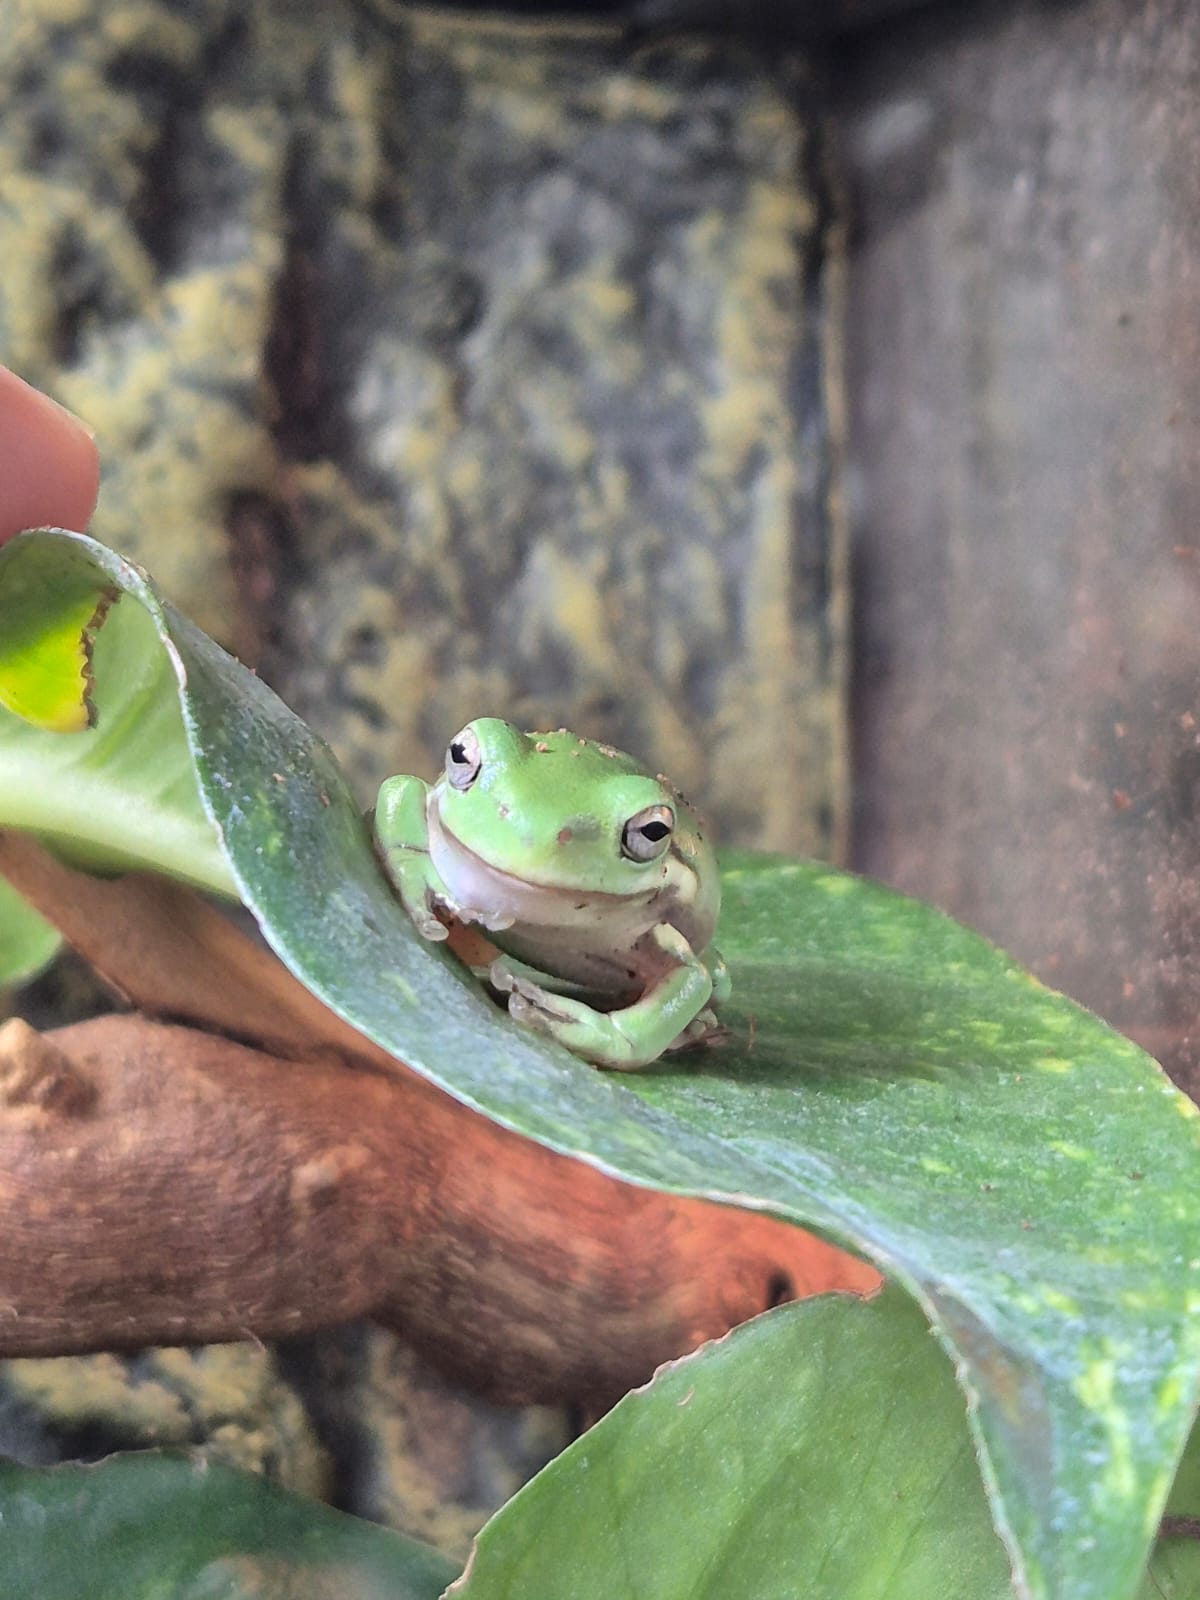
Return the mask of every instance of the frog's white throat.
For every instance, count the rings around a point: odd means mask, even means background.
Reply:
[[[495,868],[467,847],[445,827],[433,803],[427,813],[430,858],[448,892],[451,907],[462,920],[477,923],[494,930],[516,927],[573,929],[581,944],[590,944],[589,931],[608,947],[630,945],[660,918],[654,905],[664,881],[658,877],[636,895],[623,895],[531,883]]]

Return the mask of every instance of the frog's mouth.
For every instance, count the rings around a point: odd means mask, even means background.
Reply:
[[[496,930],[518,924],[580,930],[602,926],[608,939],[619,942],[640,936],[655,920],[653,905],[667,881],[660,876],[637,893],[627,895],[555,884],[550,885],[520,878],[486,861],[450,831],[431,806],[428,817],[429,855],[454,903],[454,908],[462,918]]]

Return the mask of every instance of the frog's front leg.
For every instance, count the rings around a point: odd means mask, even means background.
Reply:
[[[541,983],[532,981],[528,967],[517,970],[505,957],[493,963],[490,978],[493,987],[509,994],[508,1007],[513,1019],[546,1033],[577,1054],[599,1066],[620,1070],[634,1070],[652,1063],[681,1038],[704,1011],[713,993],[713,979],[707,967],[675,927],[661,923],[648,935],[672,963],[639,1001],[618,1010],[603,1013],[579,1000],[553,992]]]
[[[434,915],[434,902],[441,898],[442,884],[430,858],[427,815],[428,785],[414,775],[398,775],[385,781],[379,790],[374,817],[374,831],[377,848],[387,874],[408,914],[421,935],[428,940],[445,940],[449,929]]]

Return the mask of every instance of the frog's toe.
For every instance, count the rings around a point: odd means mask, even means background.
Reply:
[[[573,1019],[556,1005],[556,998],[535,986],[517,978],[509,995],[508,1008],[510,1016],[519,1023],[548,1032],[554,1032],[557,1027]]]
[[[436,915],[436,900],[428,889],[421,897],[413,900],[404,899],[405,909],[421,937],[432,942],[443,941],[448,938],[449,928]]]
[[[516,973],[512,969],[504,957],[498,957],[491,962],[487,972],[488,982],[492,988],[501,994],[511,993],[515,988],[519,980]]]
[[[727,963],[716,950],[710,947],[706,959],[713,985],[712,1000],[714,1007],[720,1007],[729,1000],[732,990],[732,981]]]
[[[720,1043],[729,1037],[729,1029],[719,1021],[714,1010],[705,1007],[668,1047],[668,1051],[672,1053],[698,1044],[713,1045]]]

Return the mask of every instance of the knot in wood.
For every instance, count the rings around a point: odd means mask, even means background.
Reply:
[[[60,1048],[19,1018],[12,1018],[0,1026],[0,1108],[32,1107],[58,1116],[73,1116],[85,1113],[94,1100],[94,1087]]]

